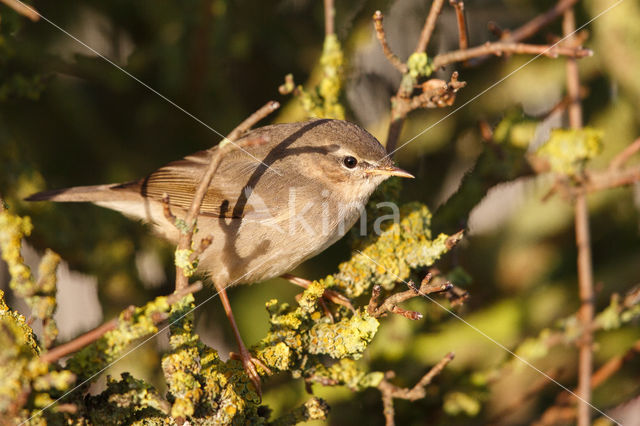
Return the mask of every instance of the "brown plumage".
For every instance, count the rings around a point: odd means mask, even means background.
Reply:
[[[380,183],[392,175],[411,177],[408,173],[394,167],[385,150],[376,139],[363,129],[352,123],[336,120],[313,120],[306,122],[272,125],[250,131],[244,138],[266,138],[266,143],[233,150],[223,157],[203,201],[197,223],[200,236],[213,235],[213,243],[200,257],[199,269],[207,273],[221,293],[227,286],[264,280],[283,274],[338,240],[357,220],[370,195]],[[151,223],[156,231],[173,242],[177,242],[178,230],[164,216],[162,198],[165,193],[169,195],[172,212],[179,217],[185,216],[214,147],[210,150],[198,152],[160,168],[143,179],[121,184],[87,186],[42,192],[28,197],[30,201],[90,202],[119,211],[129,216]],[[236,332],[245,364],[257,387],[260,383],[247,350]]]

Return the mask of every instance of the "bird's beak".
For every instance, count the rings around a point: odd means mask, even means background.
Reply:
[[[367,173],[371,175],[382,175],[395,176],[407,178],[414,178],[414,176],[406,171],[402,169],[392,166],[380,166],[368,170]]]

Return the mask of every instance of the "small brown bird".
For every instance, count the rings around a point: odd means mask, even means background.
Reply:
[[[285,273],[340,239],[357,220],[368,199],[377,186],[390,176],[414,177],[407,172],[395,167],[381,144],[365,130],[347,121],[319,119],[305,122],[271,125],[253,130],[242,138],[261,138],[264,143],[233,150],[223,156],[203,201],[197,221],[199,234],[213,236],[212,244],[200,255],[199,269],[209,275],[219,292],[240,349],[240,357],[248,374],[260,393],[260,380],[254,365],[257,361],[251,357],[239,334],[225,290],[228,286],[265,280]],[[152,224],[155,230],[173,243],[177,243],[179,232],[174,224],[165,217],[163,196],[168,194],[172,212],[178,217],[184,218],[215,147],[168,164],[140,180],[119,184],[76,187],[37,193],[26,199],[32,201],[89,202],[122,212],[126,215]]]

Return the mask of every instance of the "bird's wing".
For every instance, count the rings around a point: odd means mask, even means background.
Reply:
[[[200,211],[201,215],[213,217],[241,218],[256,211],[253,204],[247,200],[250,196],[251,190],[249,180],[256,172],[261,163],[245,153],[238,155],[232,153],[223,158],[204,197]],[[180,209],[185,211],[189,209],[198,186],[209,163],[211,151],[200,151],[183,159],[172,162],[157,170],[145,178],[138,181],[123,184],[112,188],[113,190],[134,191],[146,198],[161,202],[165,194],[169,195],[170,208]],[[233,161],[228,161],[227,156],[233,156]]]

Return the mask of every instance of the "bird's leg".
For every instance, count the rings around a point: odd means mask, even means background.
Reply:
[[[322,297],[332,302],[346,307],[353,312],[356,312],[349,299],[345,296],[333,290],[325,289]],[[289,274],[284,274],[280,276],[286,280],[294,284],[307,289],[312,282],[306,279]]]
[[[216,284],[222,303],[236,339],[239,349],[239,354],[232,353],[230,358],[239,359],[242,363],[247,374],[254,385],[259,397],[262,398],[261,387],[261,382],[260,377],[256,368],[256,365],[263,369],[267,374],[271,374],[271,372],[267,366],[259,360],[251,355],[248,349],[245,345],[243,341],[236,323],[227,294],[224,286],[219,286]]]

